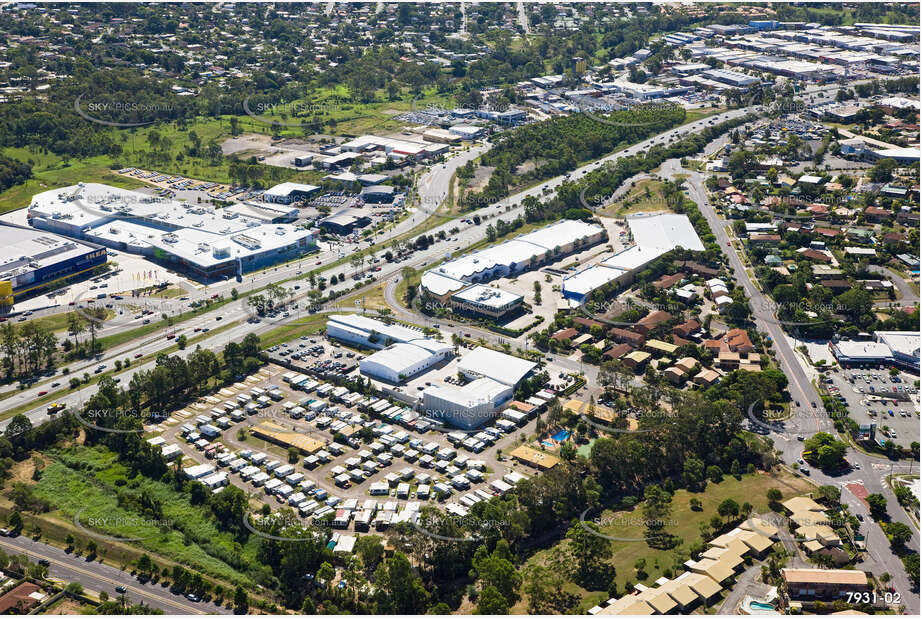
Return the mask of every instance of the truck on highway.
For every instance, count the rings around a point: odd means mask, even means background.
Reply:
[[[63,410],[67,407],[65,403],[59,402],[55,402],[48,406],[47,413],[51,415],[55,414]]]

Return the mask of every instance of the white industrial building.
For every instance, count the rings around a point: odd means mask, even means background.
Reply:
[[[478,284],[454,294],[451,298],[453,308],[458,311],[467,312],[498,318],[520,307],[523,303],[524,298],[522,295],[502,290],[482,284]]]
[[[349,343],[374,349],[382,349],[396,343],[403,343],[426,337],[420,329],[399,324],[388,324],[382,321],[355,314],[336,314],[328,316],[327,325],[327,336]]]
[[[395,343],[359,361],[361,373],[392,383],[400,383],[428,369],[434,365],[453,356],[453,349],[451,345],[427,338],[419,338],[406,343]]]
[[[467,379],[474,380],[482,377],[486,377],[514,388],[523,379],[536,368],[536,363],[484,347],[477,347],[462,357],[458,365],[458,369]]]
[[[694,251],[703,251],[704,247],[686,214],[660,213],[651,215],[643,214],[628,216],[627,221],[635,245],[605,259],[598,264],[590,266],[564,279],[562,287],[563,296],[576,304],[582,304],[592,292],[610,283],[617,282],[625,285],[631,283],[636,272],[640,271],[649,263],[668,252],[679,247]]]
[[[473,429],[494,418],[499,407],[513,398],[514,391],[513,387],[483,376],[474,380],[461,387],[442,385],[434,385],[426,388],[423,392],[423,411],[429,418],[465,429]]]
[[[350,344],[380,350],[361,360],[359,366],[363,374],[391,383],[399,383],[416,375],[440,362],[452,358],[454,348],[449,344],[424,336],[421,330],[397,324],[388,324],[382,321],[353,314],[337,314],[329,316],[327,323],[327,335]]]
[[[874,341],[850,341],[846,340],[829,342],[829,347],[836,359],[842,366],[855,365],[896,365],[902,368],[917,372],[921,363],[921,332],[903,331],[877,331],[874,335]]]
[[[477,347],[461,358],[458,364],[458,371],[471,381],[461,387],[437,384],[427,387],[422,394],[422,408],[427,417],[462,429],[473,429],[494,418],[501,407],[512,399],[516,385],[535,369],[535,363],[487,348]]]
[[[885,331],[878,331],[874,333],[876,341],[889,347],[893,361],[897,364],[917,372],[921,363],[921,332]]]
[[[421,284],[422,290],[438,296],[466,288],[470,283],[483,283],[499,277],[513,276],[527,270],[547,263],[569,253],[587,248],[606,239],[608,235],[602,226],[577,220],[564,220],[485,249],[468,254],[447,262],[423,274]]]
[[[31,226],[79,239],[83,239],[114,249],[147,256],[204,279],[213,279],[234,276],[298,257],[315,248],[314,236],[309,230],[289,224],[268,224],[263,220],[208,206],[175,201],[97,183],[78,184],[34,195],[27,216]]]
[[[12,305],[15,297],[36,294],[76,277],[89,274],[94,267],[104,264],[107,259],[106,249],[85,244],[45,232],[11,225],[1,225],[0,230],[0,282],[9,282],[9,288],[0,290],[0,306]]]

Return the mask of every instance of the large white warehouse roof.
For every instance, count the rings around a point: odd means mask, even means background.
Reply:
[[[536,363],[483,347],[478,347],[462,357],[457,368],[463,373],[487,377],[510,386],[514,386],[536,367]]]
[[[305,248],[313,242],[311,231],[285,224],[267,224],[262,219],[244,216],[234,211],[174,201],[98,183],[81,184],[48,191],[35,195],[29,208],[29,217],[33,226],[96,241],[102,244],[123,243],[129,251],[145,252],[157,249],[202,267],[208,267],[235,259],[269,253],[297,244]]]
[[[489,403],[494,403],[502,399],[508,391],[510,386],[489,378],[484,377],[476,379],[461,387],[447,386],[436,384],[426,388],[425,393],[462,407],[470,408]]]
[[[680,247],[695,251],[703,251],[704,247],[688,217],[682,214],[662,213],[653,215],[635,215],[627,217],[627,222],[630,227],[636,244],[641,247],[657,248],[663,248],[667,251]]]
[[[420,330],[397,324],[388,324],[382,321],[355,314],[335,314],[329,316],[328,321],[333,323],[339,328],[367,337],[373,332],[378,334],[383,339],[388,339],[394,343],[406,342],[424,337]]]

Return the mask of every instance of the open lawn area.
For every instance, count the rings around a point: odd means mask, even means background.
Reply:
[[[313,335],[324,332],[328,315],[324,313],[317,313],[280,326],[260,336],[260,346],[264,349],[280,344],[305,335]]]
[[[652,549],[644,540],[644,532],[642,502],[627,510],[608,510],[585,520],[598,522],[602,533],[612,537],[637,540],[611,541],[611,556],[606,562],[616,573],[618,596],[624,593],[626,582],[650,584],[662,576],[673,577],[682,573],[682,563],[690,557],[690,545],[701,543],[700,526],[717,514],[717,507],[724,499],[731,498],[741,505],[746,502],[752,504],[754,513],[769,513],[766,492],[773,487],[779,489],[785,499],[806,493],[812,489],[812,485],[806,481],[782,471],[771,473],[744,474],[740,480],[728,475],[718,484],[709,483],[703,492],[676,491],[672,501],[672,514],[666,518],[665,532],[682,540],[673,550]],[[611,598],[606,590],[588,591],[569,581],[565,589],[582,597],[582,605],[576,613],[584,613],[590,608]],[[551,549],[536,552],[525,565],[538,564],[545,565]],[[645,559],[648,577],[642,581],[637,579],[634,563],[640,558]],[[527,613],[527,598],[515,605],[513,613]],[[703,503],[700,510],[692,510],[689,503],[693,497]],[[564,547],[570,541],[563,540]]]
[[[0,214],[29,206],[34,195],[52,189],[73,185],[81,181],[101,183],[128,189],[133,189],[144,186],[139,180],[119,176],[110,170],[111,158],[102,156],[77,161],[66,162],[54,155],[42,155],[25,148],[5,148],[0,151],[5,155],[27,162],[31,160],[33,164],[33,178],[24,183],[10,188],[0,194]]]
[[[606,215],[620,217],[630,214],[661,211],[672,211],[664,199],[662,190],[663,184],[660,180],[644,179],[637,182],[636,186],[629,190],[626,195],[615,201],[601,211]]]

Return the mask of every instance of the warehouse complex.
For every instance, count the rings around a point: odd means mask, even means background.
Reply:
[[[388,324],[379,320],[353,314],[339,314],[330,316],[327,322],[327,336],[355,345],[380,350],[360,361],[360,371],[366,375],[390,383],[396,384],[406,380],[453,356],[453,347],[440,341],[426,337],[419,330],[397,324]]]
[[[234,276],[295,258],[315,248],[314,236],[310,231],[290,224],[270,224],[262,217],[245,216],[238,210],[224,210],[154,197],[146,194],[95,183],[80,184],[73,186],[47,191],[34,196],[27,215],[30,226],[78,239],[83,239],[108,247],[153,258],[195,277],[208,280]]]
[[[434,420],[448,425],[471,430],[493,418],[503,405],[512,400],[516,386],[534,370],[536,363],[483,347],[476,347],[457,362],[457,370],[468,382],[462,385],[444,384],[428,384],[422,392],[420,399],[421,411]],[[454,357],[453,346],[425,336],[418,329],[398,324],[388,324],[382,321],[354,314],[330,315],[327,322],[327,336],[350,344],[379,350],[359,361],[361,374],[391,384],[400,384]]]
[[[458,364],[458,371],[471,382],[461,386],[437,385],[428,386],[422,393],[423,410],[431,418],[465,429],[473,429],[493,418],[502,405],[512,400],[516,386],[535,369],[536,363],[483,347],[477,347],[461,358]]]
[[[11,306],[15,299],[47,290],[90,271],[95,267],[104,264],[107,258],[105,249],[44,232],[16,226],[0,225],[0,244],[3,248],[0,258],[0,306]]]
[[[634,275],[655,259],[678,247],[694,251],[703,251],[704,247],[686,214],[661,213],[651,215],[641,214],[628,216],[627,220],[635,245],[564,279],[562,289],[564,297],[576,304],[582,304],[592,292],[610,283],[628,284],[632,282]]]
[[[523,301],[522,296],[508,292],[495,290],[481,284],[500,277],[512,277],[526,270],[542,266],[565,255],[590,247],[607,239],[607,233],[602,226],[577,220],[563,220],[531,233],[525,234],[483,250],[471,253],[445,263],[424,273],[421,278],[420,287],[424,293],[452,303],[456,308],[493,317],[498,317],[519,307]]]

